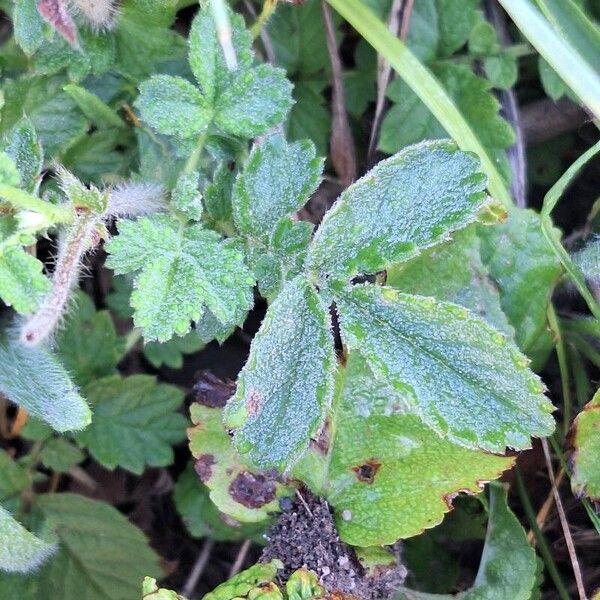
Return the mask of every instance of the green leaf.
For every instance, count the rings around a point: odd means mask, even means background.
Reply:
[[[175,135],[182,138],[189,138],[195,136],[205,130],[210,123],[212,116],[210,106],[194,85],[182,78],[165,75],[156,75],[140,85],[140,94],[135,104],[141,114],[142,119],[157,131],[166,135]]]
[[[194,426],[188,430],[191,454],[196,458],[195,469],[200,481],[206,485],[210,491],[210,498],[220,511],[239,521],[246,523],[260,523],[268,519],[270,514],[279,510],[278,498],[289,493],[288,489],[276,480],[272,473],[252,470],[234,448],[230,437],[224,428],[221,409],[194,403],[190,408],[192,422]]]
[[[102,129],[109,127],[123,128],[125,124],[115,111],[104,102],[97,96],[83,87],[73,84],[68,84],[63,89],[77,104],[83,113],[97,128]]]
[[[284,120],[292,106],[291,92],[292,86],[286,78],[283,70],[274,68],[267,64],[262,64],[252,69],[244,71],[236,71],[235,75],[226,90],[217,99],[215,109],[215,125],[226,133],[242,137],[251,138],[265,133],[270,129]]]
[[[142,586],[143,600],[187,600],[187,599],[173,591],[165,588],[159,588],[156,579],[148,577],[145,577]]]
[[[37,0],[15,0],[13,17],[14,35],[16,41],[26,54],[30,56],[43,44],[49,30],[49,28],[41,17],[37,9]]]
[[[473,225],[455,234],[453,240],[430,249],[410,261],[396,265],[387,271],[386,284],[403,292],[423,296],[432,296],[440,300],[451,302],[461,305],[482,317],[492,325],[509,336],[513,337],[514,331],[500,305],[500,297],[497,289],[489,278],[489,274],[480,257],[480,241]]]
[[[493,329],[483,320],[457,305],[425,297],[402,294],[395,289],[368,284],[339,291],[336,297],[343,339],[350,349],[360,351],[378,378],[387,380],[397,389],[411,397],[411,406],[431,428],[458,444],[503,453],[506,446],[517,449],[530,447],[530,436],[547,436],[554,430],[553,406],[544,395],[544,385],[528,367],[529,361],[505,335]]]
[[[198,538],[207,537],[219,541],[234,541],[252,538],[260,542],[265,529],[264,521],[257,524],[243,524],[236,521],[232,518],[221,513],[209,497],[209,489],[200,481],[198,476],[195,472],[191,462],[186,469],[180,476],[175,485],[173,492],[173,497],[177,510],[191,535]]]
[[[154,0],[126,0],[119,6],[119,20],[116,34],[116,42],[117,62],[119,71],[128,78],[138,81],[160,70],[159,66],[169,60],[173,60],[184,56],[186,44],[184,38],[170,28],[175,19],[178,6],[177,0],[164,0],[158,3]]]
[[[175,337],[168,341],[163,343],[150,342],[145,344],[143,348],[143,352],[145,357],[155,368],[159,368],[164,365],[173,369],[181,369],[183,365],[183,354],[191,354],[197,352],[205,346],[205,342],[196,330],[192,330],[183,337]],[[204,320],[204,316],[209,313],[207,311],[201,320]]]
[[[188,174],[182,174],[178,179],[175,187],[172,192],[172,207],[185,217],[191,220],[200,221],[203,214],[202,197],[198,190],[199,174],[195,172]]]
[[[10,186],[21,186],[21,177],[18,169],[13,159],[4,151],[0,151],[0,183]]]
[[[193,21],[189,36],[189,61],[193,72],[201,87],[203,93],[209,104],[213,105],[216,99],[225,92],[230,83],[231,74],[225,62],[222,47],[218,39],[215,20],[210,10],[201,10]],[[246,69],[251,67],[253,57],[251,47],[253,38],[245,28],[243,17],[228,10],[231,26],[231,42],[235,51],[238,69]]]
[[[281,220],[304,206],[310,195],[316,188],[319,182],[323,163],[321,159],[315,157],[315,146],[307,140],[291,144],[287,143],[282,135],[274,135],[259,145],[255,145],[235,183],[232,200],[235,225],[242,234],[253,237],[270,239]]]
[[[164,215],[157,215],[133,221],[120,220],[118,227],[120,233],[105,246],[110,255],[106,264],[120,274],[141,270],[135,281],[135,288],[130,301],[135,310],[134,323],[144,330],[144,335],[147,340],[167,341],[173,334],[184,335],[190,328],[190,321],[199,321],[206,306],[222,324],[240,323],[252,304],[252,291],[253,279],[243,262],[243,256],[232,245],[222,241],[216,233],[193,224],[179,229],[175,221]]]
[[[30,120],[44,149],[45,158],[49,160],[64,150],[86,131],[87,123],[76,104],[62,89],[64,82],[63,77],[37,77],[33,76],[10,81],[3,85],[5,100],[0,121],[0,133],[5,133],[17,124],[22,118],[25,113]]]
[[[374,273],[393,263],[413,258],[424,249],[441,242],[454,231],[462,228],[474,220],[486,200],[485,177],[479,170],[478,160],[472,154],[459,151],[453,143],[445,141],[423,143],[406,149],[379,164],[345,191],[326,215],[316,233],[307,258],[307,268],[321,279],[328,276],[338,279],[351,277],[360,273]]]
[[[216,587],[213,591],[204,596],[202,600],[231,600],[240,597],[246,597],[255,587],[260,591],[261,586],[274,581],[278,570],[283,568],[282,564],[279,560],[274,560],[266,564],[256,564],[249,568],[237,574],[225,582]]]
[[[433,72],[446,90],[491,156],[495,158],[507,179],[508,170],[505,150],[514,144],[514,133],[510,126],[499,114],[500,104],[490,90],[491,84],[471,71],[470,66],[441,62],[432,67]],[[387,114],[382,124],[379,147],[383,151],[393,153],[408,145],[425,139],[446,137],[446,130],[403,80],[395,80],[388,89],[388,95],[394,104]]]
[[[573,424],[572,445],[574,449],[573,459],[573,472],[571,476],[571,486],[574,494],[579,497],[586,495],[596,502],[600,497],[600,468],[598,464],[598,458],[600,451],[600,393],[596,392],[593,399],[583,409],[577,416]]]
[[[12,158],[19,172],[21,181],[21,185],[28,193],[33,193],[39,183],[43,162],[43,155],[41,146],[39,142],[33,125],[27,117],[23,117],[20,121],[17,122],[11,130],[7,132],[4,141],[4,149],[7,155]]]
[[[167,466],[173,462],[172,444],[181,441],[185,436],[186,419],[176,411],[183,402],[183,394],[177,387],[157,383],[154,377],[146,375],[134,375],[126,378],[116,375],[95,381],[85,388],[88,398],[94,410],[94,418],[89,428],[75,435],[78,442],[86,446],[97,461],[111,470],[119,466],[139,475],[143,472],[146,466]]]
[[[556,101],[562,97],[567,93],[568,88],[564,82],[546,61],[540,56],[538,62],[538,66],[540,78],[544,91],[552,100]]]
[[[40,302],[50,290],[51,286],[49,279],[43,273],[43,265],[40,260],[25,251],[20,247],[15,246],[6,248],[0,252],[0,296],[7,305],[12,306],[20,314],[32,314],[37,308]]]
[[[83,386],[97,379],[114,373],[121,356],[121,344],[109,312],[96,310],[90,297],[82,292],[75,294],[76,308],[66,319],[64,327],[58,331],[55,341],[58,355],[62,363],[70,373],[77,384]]]
[[[40,567],[56,550],[56,544],[46,542],[32,534],[13,518],[10,513],[0,506],[0,537],[3,543],[0,547],[0,570],[23,573],[32,571]]]
[[[592,238],[585,246],[572,255],[572,260],[581,270],[587,279],[595,282],[600,280],[600,238]]]
[[[486,21],[480,21],[470,32],[468,41],[469,47],[469,51],[473,54],[482,56],[498,54],[500,47],[495,29],[492,24]]]
[[[0,339],[0,392],[13,402],[26,409],[31,415],[41,418],[59,432],[81,429],[87,426],[91,420],[91,411],[73,383],[64,368],[53,354],[43,347],[27,347],[5,333]]]
[[[82,451],[67,440],[63,438],[52,438],[45,443],[40,456],[42,463],[45,467],[59,473],[65,473],[73,466],[81,462],[85,459],[85,455]]]
[[[558,260],[542,234],[539,217],[534,211],[514,208],[509,211],[509,217],[506,223],[488,227],[480,227],[478,232],[481,240],[481,257],[500,293],[501,306],[515,330],[515,339],[521,350],[530,356],[537,368],[543,366],[552,345],[546,326],[547,320],[547,308],[554,288],[557,283],[562,271]]]
[[[483,62],[483,66],[486,77],[495,88],[507,90],[514,86],[518,78],[518,64],[515,58],[507,54],[499,54],[501,55],[486,57]]]
[[[44,494],[36,497],[36,506],[41,510],[47,521],[55,530],[60,542],[60,550],[36,576],[37,590],[30,600],[47,600],[49,591],[60,590],[61,600],[126,600],[139,598],[140,583],[145,575],[161,576],[161,571],[156,554],[149,546],[144,534],[113,507],[105,503],[88,499],[76,494],[61,493],[57,494]]]
[[[336,362],[334,352],[328,309],[311,286],[299,277],[286,285],[271,305],[259,331],[253,339],[248,360],[238,379],[236,395],[229,401],[225,411],[225,422],[227,427],[234,430],[234,446],[254,464],[262,468],[275,467],[283,471],[298,458],[321,425],[333,392],[333,374]]]
[[[316,468],[306,461],[303,466],[314,474],[322,470],[315,492],[324,495],[335,510],[340,536],[348,543],[360,546],[390,544],[437,525],[451,508],[451,499],[459,490],[478,494],[484,481],[496,478],[513,463],[513,459],[464,448],[438,435],[412,414],[403,411],[403,406],[411,402],[410,392],[397,390],[375,377],[358,354],[353,352],[349,356],[347,367],[339,373],[326,454],[313,450],[318,459]]]
[[[0,503],[5,505],[10,501],[16,498],[20,502],[20,493],[27,487],[30,482],[30,478],[28,473],[25,468],[20,465],[10,457],[6,451],[0,449],[0,472],[2,472],[2,479],[0,479]]]
[[[537,567],[536,555],[528,542],[522,526],[507,505],[506,493],[500,484],[495,483],[490,485],[489,523],[483,552],[478,572],[472,588],[456,595],[432,595],[405,589],[401,590],[398,600],[507,600],[530,600],[533,589],[536,585]]]

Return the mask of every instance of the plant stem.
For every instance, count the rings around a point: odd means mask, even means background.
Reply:
[[[198,139],[198,143],[188,158],[183,170],[183,174],[188,175],[196,170],[205,144],[208,136],[208,132],[204,132]]]
[[[278,4],[278,0],[264,0],[263,6],[260,14],[255,22],[252,26],[250,30],[254,39],[257,39],[266,23],[273,13]]]
[[[547,571],[555,586],[561,600],[570,600],[571,596],[561,578],[545,538],[537,523],[535,511],[532,506],[518,467],[514,469],[516,487],[525,513],[535,537],[541,555]]]
[[[554,342],[560,371],[563,400],[563,437],[567,435],[570,427],[572,399],[570,389],[570,380],[567,356],[561,331],[554,307],[550,302],[547,311],[548,322],[554,338]]]
[[[69,223],[73,221],[75,216],[73,211],[70,206],[55,205],[34,196],[24,191],[5,184],[0,184],[0,197],[13,206],[17,208],[36,212],[46,217],[50,222],[50,224],[65,223]]]
[[[142,337],[142,330],[137,328],[133,328],[126,336],[125,340],[125,344],[123,352],[123,356],[127,355],[136,345]]]
[[[404,44],[391,33],[383,22],[378,19],[360,0],[327,0],[335,10],[351,24],[376,51],[384,57],[427,107],[461,148],[476,153],[481,160],[482,168],[489,180],[488,186],[491,194],[507,207],[512,206],[513,202],[507,187],[494,162],[441,84]]]
[[[583,166],[600,151],[600,143],[599,141],[576,160],[547,193],[544,199],[541,214],[541,228],[551,247],[587,304],[591,312],[596,319],[600,320],[600,307],[586,284],[584,275],[579,268],[575,265],[557,237],[554,233],[551,217],[552,212],[565,190]]]

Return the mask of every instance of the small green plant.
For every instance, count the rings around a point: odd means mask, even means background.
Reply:
[[[0,586],[17,599],[137,598],[142,577],[144,599],[186,600],[158,584],[164,566],[140,529],[98,496],[99,483],[86,472],[89,467],[138,476],[174,464],[174,445],[188,440],[190,453],[177,473],[172,499],[191,536],[221,541],[269,541],[263,560],[207,593],[204,600],[371,600],[392,594],[404,600],[430,598],[400,563],[398,542],[410,539],[401,552],[420,554],[449,519],[470,519],[472,537],[486,544],[475,580],[458,598],[538,598],[541,568],[497,478],[516,464],[516,453],[555,433],[554,407],[538,374],[556,347],[563,386],[562,435],[572,427],[568,359],[577,365],[576,393],[585,410],[572,422],[573,461],[566,467],[576,495],[597,498],[597,394],[593,397],[582,356],[600,366],[594,343],[600,336],[595,319],[556,316],[551,295],[560,281],[572,280],[595,318],[600,314],[593,288],[598,278],[597,241],[568,255],[550,215],[569,182],[599,148],[588,149],[548,193],[541,213],[511,205],[508,149],[516,140],[490,89],[510,90],[517,79],[517,57],[534,55],[524,43],[506,49],[474,0],[457,12],[451,3],[420,3],[413,8],[417,24],[433,13],[440,28],[421,40],[418,29],[403,45],[359,0],[329,1],[384,55],[402,76],[386,88],[392,103],[382,123],[378,147],[389,154],[343,190],[315,224],[299,217],[325,180],[327,135],[339,127],[340,111],[321,119],[336,33],[314,23],[323,8],[314,0],[304,7],[280,6],[268,0],[250,30],[240,14],[218,0],[201,1],[185,39],[173,29],[177,14],[196,3],[189,1],[0,0],[15,33],[0,49],[0,65],[6,77],[0,99],[0,297],[6,306],[0,339]],[[235,384],[204,374],[189,394],[190,428],[184,391],[166,376],[214,341],[223,344],[248,323],[259,320]],[[363,41],[350,49],[355,67],[347,76],[348,110],[356,129],[374,96],[375,56]],[[475,496],[469,509],[447,516],[460,492]],[[558,6],[543,0],[541,11],[556,26]],[[563,597],[562,581],[546,552],[546,568]],[[593,37],[590,21],[576,17],[577,32]],[[546,85],[556,74],[545,64]],[[569,3],[565,18],[580,14]],[[578,46],[572,30],[564,43]],[[390,6],[372,1],[382,15]],[[318,121],[318,134],[303,133]],[[564,62],[551,62],[561,76]],[[303,45],[321,39],[309,53]]]

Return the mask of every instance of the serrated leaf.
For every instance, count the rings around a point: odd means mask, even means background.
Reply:
[[[573,459],[573,471],[571,477],[571,486],[574,494],[579,497],[585,495],[596,501],[600,498],[600,467],[598,463],[598,456],[600,456],[600,393],[596,392],[593,398],[576,417],[572,427],[571,442],[574,449]]]
[[[495,88],[507,90],[514,86],[518,77],[518,64],[515,58],[507,54],[499,54],[501,55],[486,57],[483,62],[483,65],[486,76]]]
[[[0,254],[0,296],[6,304],[13,307],[20,314],[30,314],[35,312],[40,302],[50,290],[51,286],[49,279],[43,273],[43,264],[37,258],[26,252],[20,247],[6,247]]]
[[[27,192],[33,193],[37,186],[41,173],[43,162],[43,155],[41,146],[39,142],[33,125],[27,117],[23,117],[6,135],[4,141],[4,150],[8,156],[12,158],[17,168],[20,175],[21,185]]]
[[[75,295],[76,309],[66,318],[64,326],[58,332],[55,340],[58,355],[62,363],[69,371],[78,385],[84,386],[94,380],[114,373],[121,356],[121,344],[116,332],[112,319],[108,311],[96,311],[92,301],[86,294],[80,292]]]
[[[80,449],[64,438],[52,438],[44,444],[40,457],[43,465],[47,468],[59,473],[65,473],[73,466],[81,462],[85,459],[85,455]]]
[[[140,94],[135,104],[141,114],[143,120],[160,133],[167,135],[175,135],[182,138],[190,138],[205,130],[210,123],[212,116],[211,108],[195,86],[182,78],[165,75],[156,75],[140,85]]]
[[[489,520],[485,544],[478,572],[473,585],[469,590],[455,595],[430,595],[403,588],[398,596],[398,600],[507,600],[530,600],[533,589],[536,585],[537,569],[536,555],[528,542],[524,531],[518,520],[507,505],[506,493],[500,484],[495,483],[490,486],[490,497]]]
[[[284,470],[293,464],[320,427],[332,397],[335,359],[328,309],[312,287],[301,276],[286,284],[271,305],[258,333],[253,340],[248,360],[238,379],[236,395],[229,401],[225,411],[225,425],[234,430],[234,446],[254,464],[262,468],[276,468]]]
[[[307,258],[307,268],[320,278],[328,276],[338,279],[347,279],[359,273],[374,273],[395,262],[400,262],[415,256],[424,249],[446,240],[450,233],[463,227],[474,220],[486,200],[484,175],[480,172],[477,158],[472,154],[459,151],[455,144],[446,141],[424,143],[410,147],[383,161],[345,191],[326,215],[316,233]]]
[[[560,264],[541,231],[539,216],[532,210],[511,208],[507,222],[491,227],[480,227],[478,233],[481,240],[481,257],[492,279],[499,289],[501,306],[515,330],[515,339],[518,345],[534,362],[534,368],[542,368],[553,344],[546,327],[548,303],[562,271]]]
[[[3,542],[0,546],[0,570],[11,572],[25,573],[35,570],[49,558],[56,551],[56,545],[44,541],[25,529],[19,522],[15,520],[9,512],[0,506],[0,538]]]
[[[245,266],[240,252],[220,238],[215,232],[203,229],[201,225],[190,225],[184,228],[178,228],[175,222],[162,214],[133,221],[119,221],[119,234],[105,246],[110,255],[106,264],[118,274],[141,270],[135,281],[135,289],[131,298],[131,303],[135,310],[134,323],[143,329],[146,340],[166,341],[175,333],[182,336],[189,331],[191,321],[199,321],[206,305],[222,324],[238,324],[252,304],[252,292],[253,278]]]
[[[27,347],[5,333],[0,339],[0,392],[11,401],[26,409],[31,415],[41,418],[59,432],[81,429],[87,426],[91,419],[91,411],[55,355],[43,347]]]
[[[245,523],[260,523],[268,519],[270,514],[279,510],[278,498],[289,493],[285,487],[275,479],[272,473],[263,473],[249,467],[244,459],[234,448],[230,437],[224,429],[222,410],[194,403],[190,408],[192,422],[194,426],[188,430],[191,454],[196,458],[195,471],[201,482],[209,488],[211,499],[219,510],[233,518]]]
[[[322,169],[322,160],[316,157],[315,146],[307,140],[291,144],[287,143],[282,135],[274,135],[254,147],[244,166],[244,170],[237,177],[232,197],[234,221],[239,232],[247,236],[270,239],[281,220],[304,206],[310,195],[317,187]]]
[[[315,491],[324,495],[335,510],[340,536],[348,543],[360,546],[390,544],[437,525],[451,508],[451,498],[460,491],[479,493],[483,481],[495,478],[512,465],[513,459],[464,448],[438,435],[412,414],[403,411],[403,407],[411,401],[408,392],[401,392],[375,377],[358,354],[352,352],[346,367],[339,375],[332,419],[328,429],[332,433],[327,442],[327,453],[321,456],[318,449],[311,451],[321,458],[316,464],[326,470],[319,476],[322,488]],[[303,466],[315,473],[319,470],[308,462]]]
[[[336,296],[343,340],[349,348],[362,354],[377,377],[388,380],[394,387],[412,397],[411,406],[431,428],[458,444],[503,453],[506,446],[517,449],[530,447],[530,436],[548,436],[554,430],[553,406],[544,395],[544,385],[528,367],[528,360],[506,336],[460,306],[425,297],[402,294],[392,288],[367,284],[340,291]]]
[[[35,575],[36,591],[30,600],[48,600],[48,592],[59,591],[62,600],[126,600],[139,598],[140,583],[145,575],[161,576],[157,555],[149,546],[144,534],[132,524],[117,510],[108,504],[88,499],[76,494],[61,493],[57,494],[44,494],[36,497],[36,505],[56,532],[60,542],[59,552]]]
[[[23,113],[27,115],[33,125],[44,150],[45,159],[49,160],[72,144],[78,136],[82,135],[87,130],[87,122],[75,103],[62,89],[64,82],[63,77],[29,77],[8,81],[3,87],[5,101],[0,122],[0,133],[5,133],[23,118]]]
[[[432,296],[438,299],[459,304],[484,318],[495,327],[512,338],[514,331],[500,305],[500,297],[497,289],[490,280],[488,272],[480,257],[480,242],[474,226],[470,226],[456,234],[453,240],[430,249],[410,261],[393,266],[387,270],[386,284],[406,293],[424,296]]]
[[[499,114],[499,103],[490,91],[491,85],[488,81],[474,74],[469,66],[457,64],[439,63],[431,69],[440,81],[483,145],[496,159],[505,177],[509,179],[509,170],[505,150],[514,144],[514,133],[511,127]],[[394,104],[387,114],[382,124],[379,144],[379,148],[385,152],[392,153],[408,145],[426,139],[447,137],[446,132],[421,101],[402,80],[398,79],[389,86],[388,95]]]
[[[173,497],[177,510],[191,535],[198,538],[207,537],[219,541],[234,541],[252,538],[260,542],[265,529],[265,523],[251,524],[240,523],[220,512],[209,497],[209,489],[199,480],[191,462],[186,469],[180,476],[174,487]]]
[[[86,393],[94,412],[94,419],[89,427],[76,435],[77,441],[86,446],[95,459],[107,468],[113,469],[119,466],[139,475],[146,466],[168,466],[174,460],[171,445],[185,438],[186,419],[176,411],[183,401],[183,393],[173,385],[157,384],[154,377],[146,375],[134,375],[126,378],[116,375],[97,380],[86,387]]]
[[[292,106],[291,91],[293,85],[286,79],[284,70],[274,68],[267,64],[262,64],[252,69],[244,71],[236,71],[234,77],[227,88],[217,99],[215,109],[215,125],[226,133],[242,137],[251,138],[265,133],[271,128],[283,121]]]
[[[215,20],[210,10],[201,10],[193,21],[189,36],[189,59],[190,65],[206,99],[213,105],[216,98],[224,92],[230,83],[231,73],[225,62],[223,50],[218,38]],[[248,69],[252,63],[252,35],[246,30],[242,16],[228,9],[231,26],[231,42],[235,52],[238,69]]]

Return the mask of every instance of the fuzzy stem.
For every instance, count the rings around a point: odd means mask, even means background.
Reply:
[[[0,197],[16,208],[33,211],[45,216],[52,224],[72,222],[74,217],[72,209],[67,206],[55,205],[45,201],[17,188],[4,184],[0,184]]]
[[[265,0],[263,6],[262,10],[258,18],[251,28],[253,39],[257,39],[261,33],[261,31],[276,8],[279,0]]]
[[[85,212],[78,215],[74,223],[60,243],[55,270],[52,279],[53,286],[51,291],[42,302],[40,307],[34,315],[26,321],[22,329],[20,338],[22,343],[32,346],[36,346],[51,335],[59,323],[65,310],[71,291],[75,286],[78,280],[80,264],[85,253],[88,248],[92,234],[98,220],[98,216],[94,214]]]

